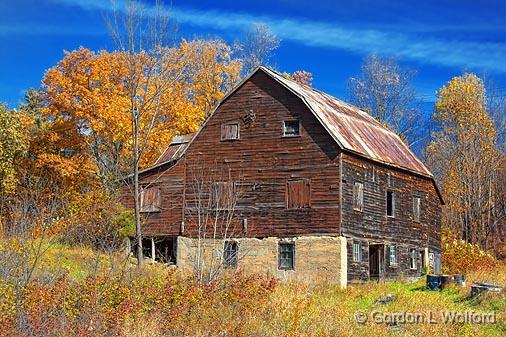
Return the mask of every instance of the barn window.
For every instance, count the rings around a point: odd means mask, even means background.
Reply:
[[[294,268],[294,262],[295,244],[292,242],[280,242],[279,245],[279,252],[278,269],[285,270],[293,270]]]
[[[410,249],[410,268],[413,269],[417,269],[417,253],[416,249]]]
[[[362,253],[361,246],[360,242],[353,242],[352,247],[352,253],[353,261],[356,262],[361,262],[362,260]]]
[[[362,211],[363,209],[363,183],[359,182],[355,182],[353,188],[353,209],[358,211]]]
[[[161,209],[161,195],[160,188],[155,186],[151,186],[142,189],[140,197],[141,199],[141,207],[140,212],[159,212]]]
[[[291,121],[284,121],[283,124],[283,136],[288,137],[299,136],[300,134],[300,124],[298,120],[293,120]]]
[[[223,124],[221,127],[221,139],[222,141],[227,140],[238,140],[240,135],[240,130],[239,123],[226,123],[228,124]]]
[[[224,242],[223,264],[225,268],[235,268],[237,267],[238,257],[238,243],[232,240],[228,240]]]
[[[421,198],[419,197],[414,197],[413,200],[413,221],[418,222],[420,222],[421,201]]]
[[[388,246],[389,260],[389,265],[392,266],[396,266],[398,262],[397,255],[397,250],[395,245],[390,245]]]
[[[311,192],[310,187],[310,179],[296,179],[294,180],[288,180],[286,190],[286,207],[289,209],[295,209],[306,208],[310,207]]]
[[[395,211],[395,199],[394,192],[392,191],[387,191],[386,201],[387,203],[387,216],[392,217],[394,217]]]
[[[210,208],[215,209],[223,209],[228,210],[234,208],[236,203],[236,187],[234,182],[214,182],[210,191]]]

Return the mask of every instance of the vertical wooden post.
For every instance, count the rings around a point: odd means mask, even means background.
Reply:
[[[151,237],[151,251],[152,259],[152,263],[155,263],[155,242],[154,237]]]

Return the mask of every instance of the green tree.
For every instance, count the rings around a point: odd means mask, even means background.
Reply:
[[[0,104],[0,191],[9,193],[14,191],[16,183],[16,171],[14,163],[16,158],[24,154],[27,150],[27,141],[20,115],[17,111],[8,109],[6,104]]]

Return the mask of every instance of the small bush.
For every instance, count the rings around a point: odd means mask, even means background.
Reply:
[[[478,245],[467,243],[462,240],[453,239],[445,236],[442,243],[442,251],[443,249],[442,259],[443,273],[467,273],[472,271],[474,272],[482,270],[489,270],[495,268],[498,263],[494,256],[481,250]]]

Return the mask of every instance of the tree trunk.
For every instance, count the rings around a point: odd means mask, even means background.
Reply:
[[[134,118],[134,142],[133,146],[134,156],[134,193],[135,215],[136,240],[137,244],[137,266],[142,268],[143,262],[142,232],[140,212],[141,204],[140,206],[139,183],[139,142],[139,137],[138,112],[133,108],[132,114]],[[134,107],[134,104],[131,105]]]

